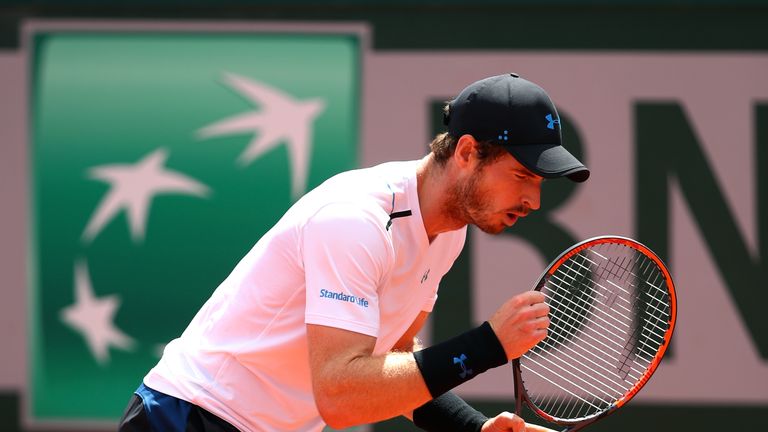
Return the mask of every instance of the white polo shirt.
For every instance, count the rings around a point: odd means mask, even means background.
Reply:
[[[437,296],[438,283],[456,259],[464,244],[466,228],[441,234],[430,245],[424,228],[417,195],[416,172],[417,161],[387,163],[371,168],[342,173],[328,180],[294,204],[274,227],[263,236],[215,291],[180,337],[167,345],[161,360],[143,380],[147,386],[195,404],[217,415],[243,431],[320,431],[324,425],[313,400],[306,335],[306,324],[316,324],[348,330],[376,337],[375,354],[388,352],[422,311],[431,311]],[[411,216],[390,218],[390,214],[411,210]]]

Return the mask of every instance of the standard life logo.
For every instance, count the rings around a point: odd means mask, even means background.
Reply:
[[[326,298],[344,302],[352,303],[365,308],[369,308],[369,302],[366,298],[353,295],[349,295],[345,293],[341,292],[337,292],[331,291],[325,289],[321,289],[319,296],[322,298]]]
[[[355,38],[339,36],[251,35],[87,34],[43,34],[35,38],[32,129],[33,135],[34,217],[32,237],[31,352],[33,357],[30,390],[31,410],[34,420],[100,420],[117,418],[144,374],[156,363],[166,343],[180,334],[202,304],[248,250],[299,196],[335,173],[355,167],[357,156],[359,58]],[[314,72],[311,76],[296,76],[299,70]]]

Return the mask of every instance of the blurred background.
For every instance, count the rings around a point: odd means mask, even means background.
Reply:
[[[595,432],[760,427],[768,417],[768,126],[768,2],[755,0],[325,1],[210,0],[162,1],[0,1],[0,345],[0,431],[111,431],[139,381],[240,258],[297,198],[336,172],[386,161],[421,158],[433,135],[442,131],[441,106],[471,81],[512,71],[543,86],[558,106],[565,143],[593,172],[588,183],[546,182],[540,212],[494,238],[471,229],[463,255],[442,282],[434,315],[421,337],[436,342],[482,322],[508,297],[531,288],[549,261],[574,242],[602,234],[630,235],[652,248],[669,264],[678,289],[678,323],[671,351],[645,389],[621,412],[593,426]],[[456,391],[488,415],[514,409],[511,368],[497,368],[460,387]],[[370,431],[416,430],[408,421],[397,419],[356,429]],[[297,110],[276,109],[281,102]]]

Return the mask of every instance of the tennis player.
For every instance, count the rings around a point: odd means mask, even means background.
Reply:
[[[449,391],[485,371],[519,357],[547,335],[548,308],[541,293],[529,292],[512,297],[481,325],[455,337],[424,349],[415,338],[435,304],[440,279],[447,273],[463,247],[468,223],[490,233],[497,234],[540,207],[540,187],[545,178],[566,177],[581,183],[589,177],[589,170],[562,146],[559,119],[555,107],[543,89],[513,73],[483,79],[468,86],[445,109],[447,131],[433,139],[430,153],[420,160],[389,163],[336,175],[300,199],[256,244],[215,291],[179,338],[168,344],[159,363],[145,376],[121,419],[120,431],[320,431],[326,424],[338,429],[404,415],[427,431],[546,431],[506,412],[489,419]]]

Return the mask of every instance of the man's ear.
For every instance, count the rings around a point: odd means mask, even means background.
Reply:
[[[463,168],[472,167],[476,160],[476,148],[477,142],[471,135],[465,134],[460,137],[456,145],[456,148],[453,156],[454,160],[458,167]]]

